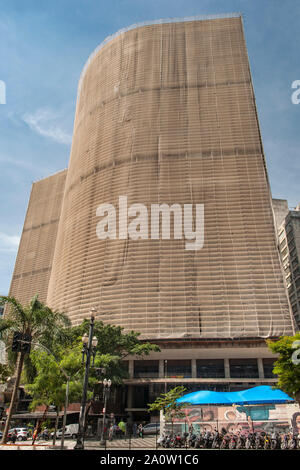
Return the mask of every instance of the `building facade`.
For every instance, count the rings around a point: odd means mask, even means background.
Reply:
[[[300,203],[292,210],[288,209],[288,204],[286,200],[273,199],[273,204],[275,215],[277,221],[278,239],[278,243],[284,274],[287,289],[291,306],[297,329],[298,331],[300,328],[300,266],[299,262],[300,256]]]
[[[104,41],[91,56],[84,69],[79,84],[72,148],[68,170],[61,175],[55,210],[49,253],[43,251],[39,266],[31,266],[29,258],[22,255],[30,240],[39,240],[44,229],[40,222],[24,221],[29,235],[23,231],[11,292],[25,297],[31,291],[26,284],[26,274],[31,280],[38,269],[48,269],[43,281],[42,296],[51,307],[67,312],[75,326],[88,316],[91,306],[97,309],[96,319],[141,332],[141,339],[158,343],[162,352],[152,354],[146,361],[133,358],[128,362],[129,377],[126,392],[126,411],[136,418],[144,415],[146,404],[161,392],[176,384],[185,384],[189,390],[207,388],[232,390],[275,381],[271,371],[273,357],[266,347],[265,339],[293,333],[293,324],[279,259],[269,184],[259,126],[241,15],[164,21],[127,28]],[[191,208],[192,227],[185,237],[176,237],[175,211],[169,210],[170,238],[162,236],[162,219],[158,218],[157,237],[148,237],[138,229],[138,217],[142,205],[150,215],[153,204],[170,208],[174,205]],[[104,215],[97,210],[104,203],[114,208],[118,227],[114,235],[99,240],[97,228]],[[197,205],[204,208],[203,233],[205,243],[196,249],[186,249],[187,238],[197,231]],[[33,260],[45,244],[26,250]],[[125,197],[129,216],[120,210]],[[133,223],[135,236],[129,235]]]

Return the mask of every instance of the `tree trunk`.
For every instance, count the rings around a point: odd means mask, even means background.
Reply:
[[[12,395],[8,414],[6,421],[5,428],[3,434],[2,440],[2,444],[5,444],[7,441],[7,437],[10,426],[11,418],[15,409],[15,405],[17,404],[17,395],[20,382],[21,375],[24,361],[24,354],[21,352],[18,357],[18,362],[16,376],[16,382],[15,382]]]
[[[56,441],[56,437],[58,426],[59,415],[59,411],[57,408],[57,412],[55,424],[55,428],[53,438],[53,445],[55,445]]]
[[[34,431],[36,431],[33,436],[32,444],[33,446],[38,436],[41,432],[42,430],[42,426],[46,418],[49,406],[47,405],[45,409],[44,413],[41,419],[42,420],[38,420]]]

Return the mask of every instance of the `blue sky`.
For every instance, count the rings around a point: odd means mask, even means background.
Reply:
[[[0,264],[0,293],[4,295],[8,292],[32,182],[67,167],[69,156],[78,81],[82,69],[89,55],[107,36],[122,28],[141,21],[206,14],[237,12],[243,13],[246,38],[257,103],[258,111],[273,197],[288,199],[290,207],[294,207],[300,200],[298,185],[300,175],[299,146],[300,136],[299,127],[300,105],[291,104],[292,82],[300,79],[300,0],[81,0],[0,0],[0,80],[6,83],[6,104],[0,104],[0,167],[1,173]]]

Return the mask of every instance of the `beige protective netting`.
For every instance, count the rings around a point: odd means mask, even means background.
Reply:
[[[52,262],[63,196],[67,169],[56,174],[34,183],[32,187],[29,203],[21,238],[10,289],[9,295],[13,296],[23,303],[27,303],[35,294],[39,294],[39,299],[45,302],[47,297],[48,285],[52,266]]]
[[[80,81],[72,148],[47,300],[52,307],[66,311],[75,325],[88,316],[90,307],[97,307],[97,319],[140,331],[144,338],[210,338],[265,337],[292,333],[292,323],[277,252],[269,188],[260,136],[241,17],[234,17],[146,25],[122,32],[100,46],[88,62]],[[99,240],[96,235],[96,209],[102,202],[117,205],[120,195],[128,196],[128,204],[143,203],[149,209],[153,203],[205,204],[205,238],[203,250],[185,251],[185,240]]]

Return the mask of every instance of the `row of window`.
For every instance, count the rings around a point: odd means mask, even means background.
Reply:
[[[259,372],[257,359],[230,359],[229,362],[230,378],[259,378]],[[225,365],[223,359],[197,359],[196,364],[197,378],[225,378]],[[191,360],[168,360],[164,362],[164,377],[169,378],[192,378],[192,367]],[[134,378],[159,378],[159,360],[149,360],[147,361],[141,360],[139,361],[134,361]],[[263,359],[264,378],[273,378],[275,377],[272,371],[274,366],[274,359]]]

